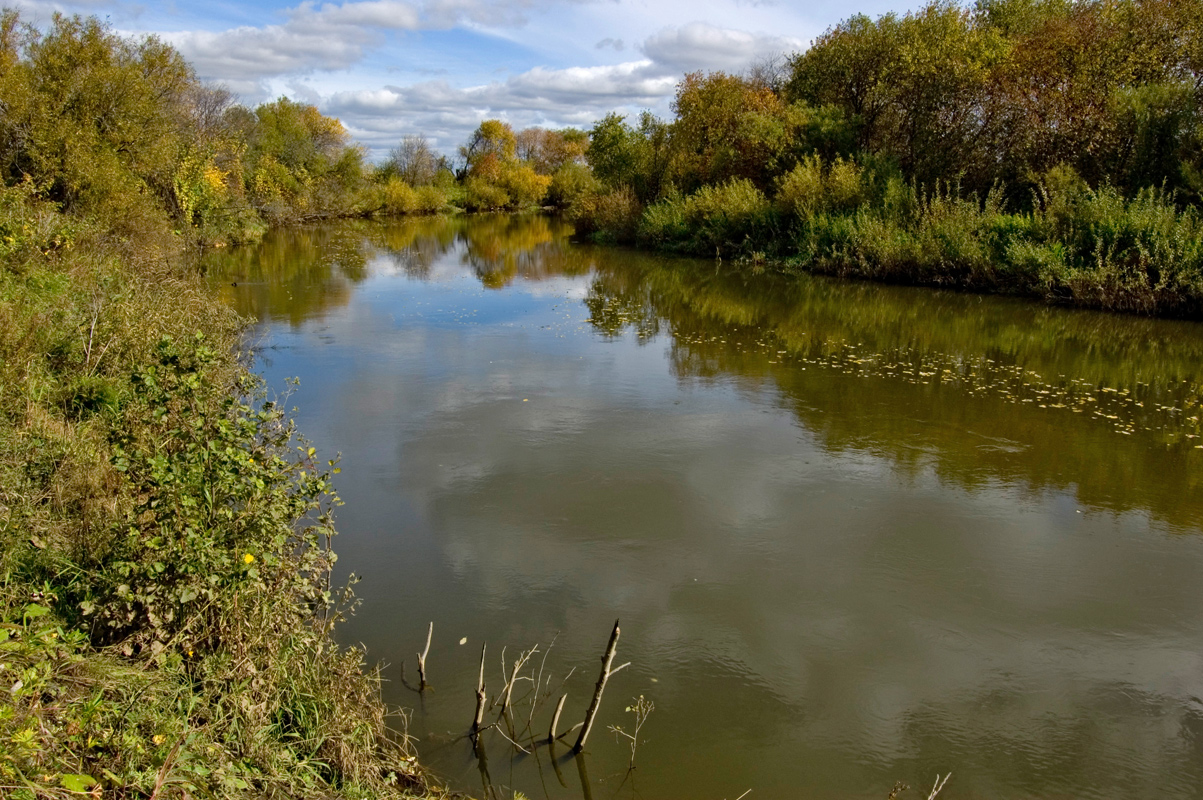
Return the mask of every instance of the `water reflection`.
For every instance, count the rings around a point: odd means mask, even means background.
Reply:
[[[585,780],[594,796],[752,796],[885,797],[896,780],[928,784],[937,770],[955,772],[942,797],[1193,797],[1203,778],[1203,616],[1199,411],[1200,326],[1066,311],[998,298],[760,275],[722,265],[569,244],[564,226],[545,218],[485,217],[290,231],[255,253],[222,254],[209,273],[243,311],[265,320],[269,381],[300,374],[300,425],[324,450],[344,452],[339,565],[363,575],[364,607],[345,632],[390,667],[390,699],[414,707],[422,757],[463,789],[580,798],[579,767],[526,756],[498,737],[486,743],[488,781],[465,733],[473,714],[479,643],[489,641],[489,692],[502,684],[501,646],[522,649],[562,631],[548,669],[570,678],[565,720],[580,719],[610,624],[623,617],[620,659],[634,664],[615,679],[590,745]],[[604,732],[638,693],[655,700],[633,783],[627,781],[625,748]],[[399,666],[424,642],[427,620],[436,620],[430,660],[434,687],[421,701],[401,684]]]
[[[747,385],[772,385],[808,430],[820,434],[831,450],[864,447],[910,472],[933,463],[942,477],[970,488],[992,477],[1036,489],[1075,487],[1083,502],[1117,510],[1145,508],[1180,527],[1197,528],[1203,516],[1200,367],[1203,363],[1203,336],[1196,324],[1063,311],[1020,301],[806,279],[799,281],[698,267],[695,263],[670,262],[598,273],[586,300],[595,326],[613,336],[626,329],[641,339],[669,328],[673,370],[684,378],[719,379],[736,376]]]

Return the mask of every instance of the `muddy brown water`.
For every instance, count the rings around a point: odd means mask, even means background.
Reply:
[[[235,308],[258,319],[259,368],[277,390],[295,375],[298,425],[326,457],[341,451],[339,575],[357,574],[362,606],[340,633],[384,667],[386,699],[407,708],[420,759],[453,787],[483,797],[619,798],[886,798],[898,780],[913,787],[899,797],[926,797],[936,773],[954,773],[941,798],[1195,798],[1203,795],[1203,325],[1055,309],[1015,299],[758,274],[746,267],[570,243],[568,225],[541,216],[437,218],[273,232],[261,246],[214,253],[205,269]],[[582,717],[614,619],[623,623],[616,663],[632,662],[610,681],[583,760],[516,750],[497,729],[485,732],[483,765],[468,740],[481,642],[488,642],[486,687],[493,698],[520,651],[539,646],[515,689],[515,738],[545,731],[561,685],[568,695],[561,730]],[[415,657],[433,620],[428,691],[417,695]],[[631,703],[640,695],[653,704],[630,762]]]

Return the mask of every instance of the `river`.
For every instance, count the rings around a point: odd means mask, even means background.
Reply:
[[[571,227],[548,217],[481,217],[342,224],[272,232],[261,246],[217,252],[206,261],[210,280],[236,309],[256,319],[257,366],[275,391],[300,378],[290,398],[300,428],[326,458],[340,452],[339,576],[358,575],[361,606],[339,635],[384,665],[386,700],[410,710],[407,726],[421,761],[452,787],[481,797],[616,798],[879,798],[901,781],[913,787],[899,797],[925,798],[937,773],[953,773],[940,798],[1198,798],[1203,774],[1203,325],[1052,308],[1018,299],[765,274],[750,266],[570,243]],[[567,695],[561,731],[582,719],[614,620],[622,619],[616,664],[582,760],[528,746],[524,728],[543,736],[562,686]],[[469,741],[481,645],[487,643],[486,692],[495,699],[520,652],[538,646],[514,687],[513,727],[486,730],[481,762]],[[417,693],[416,657],[433,621],[426,692]],[[633,702],[652,702],[632,756]]]

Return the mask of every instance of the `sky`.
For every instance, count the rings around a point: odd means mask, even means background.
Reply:
[[[686,72],[697,70],[739,72],[761,59],[799,52],[827,28],[853,13],[880,14],[916,6],[914,1],[865,0],[857,5],[777,0],[345,0],[341,2],[254,0],[171,0],[146,3],[104,0],[0,0],[21,10],[24,19],[42,26],[57,12],[98,16],[123,35],[155,35],[179,48],[205,82],[226,86],[249,106],[282,96],[316,105],[323,113],[337,117],[377,161],[408,134],[424,134],[436,149],[450,155],[484,119],[499,118],[519,129],[531,126],[587,128],[610,111],[634,116],[644,109],[669,117],[675,85]]]

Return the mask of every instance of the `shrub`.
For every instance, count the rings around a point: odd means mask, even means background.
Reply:
[[[383,210],[390,214],[406,214],[414,212],[419,206],[418,193],[397,176],[388,180],[384,187],[383,194]]]
[[[440,187],[433,185],[419,187],[416,192],[416,210],[422,213],[436,213],[443,209],[447,204],[446,192]]]
[[[566,209],[578,203],[586,195],[599,193],[601,185],[588,166],[574,163],[569,163],[562,166],[552,175],[547,195],[547,201],[557,208]]]
[[[812,155],[801,160],[793,169],[778,180],[776,202],[779,208],[802,219],[824,211],[852,211],[865,200],[866,188],[862,179],[863,170],[856,162],[838,157],[825,168],[819,155]]]
[[[483,178],[473,177],[467,180],[464,185],[464,200],[465,208],[469,211],[489,211],[506,209],[510,204],[511,198],[505,189]]]
[[[521,163],[509,163],[502,169],[500,184],[505,190],[510,199],[509,205],[516,207],[522,207],[540,204],[545,196],[552,179],[548,176],[538,174],[529,165]]]
[[[577,232],[603,242],[631,243],[635,241],[643,207],[632,188],[625,186],[603,193],[587,193],[578,199],[568,210],[568,218],[575,223]]]
[[[773,222],[770,203],[749,179],[736,179],[718,186],[705,186],[686,198],[670,197],[648,208],[640,224],[638,232],[639,239],[650,244],[702,254],[721,252],[752,251],[769,239]]]
[[[801,160],[791,171],[780,178],[777,187],[777,202],[783,211],[805,218],[821,210],[824,195],[822,165],[820,158],[816,154]]]

